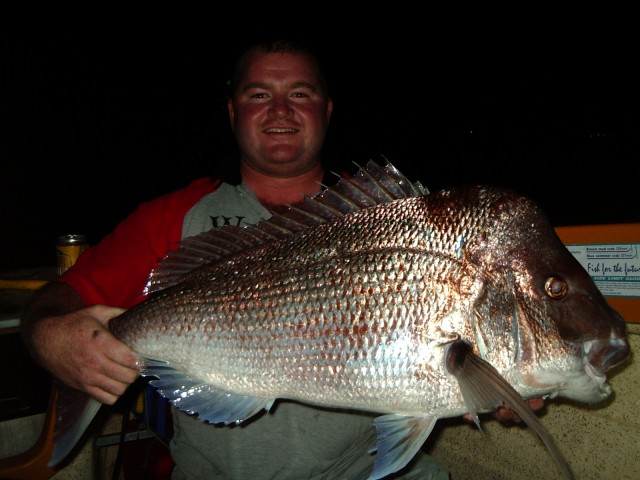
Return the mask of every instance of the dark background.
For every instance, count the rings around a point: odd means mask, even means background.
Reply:
[[[343,30],[328,24],[296,28],[293,33],[307,32],[309,41],[320,50],[332,85],[335,107],[327,145],[327,156],[337,162],[364,162],[384,155],[412,180],[419,180],[432,190],[470,183],[494,183],[521,191],[537,199],[555,225],[639,222],[640,150],[637,31],[603,19],[600,24],[597,13],[589,22],[553,25],[541,22],[526,27],[512,21],[507,29],[479,22],[474,29],[453,28],[434,33],[426,26],[372,25],[362,22]],[[0,243],[0,270],[55,265],[54,240],[63,233],[86,233],[95,244],[142,201],[188,184],[193,178],[213,174],[218,167],[236,161],[226,114],[224,87],[237,48],[255,29],[234,27],[233,31],[199,25],[191,28],[124,29],[89,26],[82,28],[25,29],[3,36],[2,89],[4,125],[0,179],[0,201],[3,227]]]

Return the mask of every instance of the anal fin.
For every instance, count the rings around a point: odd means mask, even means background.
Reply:
[[[377,450],[377,455],[371,475],[368,480],[375,480],[380,479],[405,467],[416,454],[428,437],[437,421],[437,417],[415,417],[390,414],[377,417],[374,421],[377,432],[377,445],[370,452]]]

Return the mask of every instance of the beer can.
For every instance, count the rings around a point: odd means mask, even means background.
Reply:
[[[69,235],[58,236],[56,244],[56,248],[58,272],[59,275],[63,273],[74,264],[82,252],[88,249],[89,246],[87,237],[85,235],[77,234],[67,234]]]

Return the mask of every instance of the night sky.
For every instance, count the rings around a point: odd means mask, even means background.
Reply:
[[[413,29],[400,33],[371,27],[339,34],[327,26],[307,29],[310,42],[319,49],[330,79],[335,106],[326,152],[335,164],[387,158],[412,180],[419,180],[432,190],[471,183],[495,183],[530,195],[541,204],[555,225],[640,222],[640,152],[638,55],[636,34],[623,29],[605,34],[593,25],[579,32],[559,34],[538,27],[517,36],[518,26],[506,31],[479,28],[464,35],[453,31],[443,37]],[[64,233],[86,233],[95,244],[142,201],[187,185],[191,179],[212,174],[221,166],[234,161],[234,147],[226,116],[224,89],[230,62],[239,43],[222,31],[160,29],[136,32],[85,28],[81,31],[62,29],[40,34],[5,35],[2,61],[4,134],[0,180],[3,224],[0,270],[55,264],[54,239]]]

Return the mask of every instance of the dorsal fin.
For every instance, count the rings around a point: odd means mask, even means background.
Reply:
[[[152,293],[176,284],[186,274],[206,264],[224,259],[243,251],[281,239],[301,230],[332,221],[365,208],[399,199],[428,194],[429,190],[418,182],[412,183],[388,161],[383,168],[371,159],[365,167],[360,167],[354,176],[349,178],[343,177],[332,187],[324,187],[322,191],[312,197],[306,197],[300,202],[290,206],[283,214],[273,213],[271,218],[251,226],[241,227],[227,225],[184,239],[179,245],[179,249],[168,253],[159,263],[158,267],[151,272],[144,294]]]

